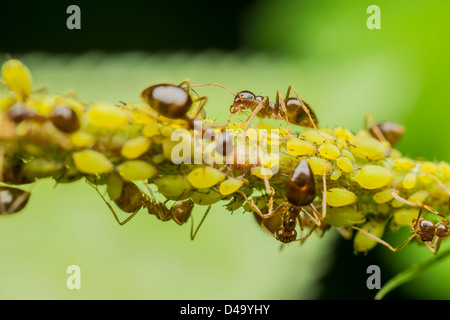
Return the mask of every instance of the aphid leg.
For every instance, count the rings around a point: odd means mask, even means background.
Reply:
[[[254,118],[261,110],[268,99],[267,95],[258,105],[252,112],[245,122],[244,121],[245,125],[244,132],[243,134],[245,135],[250,125]]]
[[[288,131],[289,135],[291,135],[291,131],[288,118],[288,113],[285,104],[284,100],[281,95],[281,92],[279,91],[277,91],[276,102],[275,106],[280,106],[281,104],[282,112],[283,110],[285,116],[284,117],[286,121]]]
[[[326,138],[322,136],[311,115],[310,111],[305,105],[302,99],[301,99],[293,86],[289,85],[286,95],[285,101],[286,100],[290,97],[289,96],[291,89],[300,103],[303,109],[308,116],[311,123],[313,127],[317,132],[322,139],[326,142],[327,140]]]
[[[98,189],[98,187],[94,185],[90,182],[87,182],[90,186],[94,188],[106,204],[109,208],[118,224],[122,226],[128,222],[136,215],[140,208],[130,214],[128,218],[127,217],[124,221],[120,221],[120,220],[116,213],[114,209],[111,205],[104,197]]]
[[[190,85],[191,88],[202,87],[214,86],[222,88],[226,90],[233,95],[234,98],[236,95],[235,93],[225,86],[217,83],[210,83],[208,84],[198,84]]]
[[[190,236],[193,241],[200,227],[203,223],[212,206],[210,204],[207,209],[202,218],[194,233],[194,223],[192,214],[191,216],[191,234]]]

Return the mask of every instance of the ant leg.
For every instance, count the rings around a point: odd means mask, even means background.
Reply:
[[[283,212],[285,204],[285,203],[280,204],[274,211],[273,209],[266,214],[262,213],[261,211],[256,205],[252,199],[248,199],[246,195],[242,191],[238,190],[236,191],[241,194],[245,199],[246,201],[251,207],[261,218],[266,219],[270,218]],[[270,204],[270,199],[269,201],[269,206]]]
[[[140,208],[139,208],[130,214],[128,218],[121,222],[114,209],[111,205],[104,197],[100,192],[98,189],[99,188],[91,183],[92,182],[87,182],[90,186],[94,188],[106,204],[109,208],[118,224],[122,226],[128,222],[136,215]]]
[[[253,111],[244,123],[246,124],[244,130],[244,135],[245,135],[247,131],[249,126],[253,120],[254,118],[264,106],[264,104],[267,100],[268,102],[268,97],[266,96],[258,105]]]
[[[415,237],[416,237],[416,234],[415,233],[408,238],[396,248],[393,247],[383,240],[368,232],[367,231],[354,226],[352,226],[352,228],[358,231],[359,231],[366,236],[372,239],[385,246],[392,251],[395,252],[402,248],[404,246]]]
[[[275,107],[278,111],[278,109],[280,105],[280,100],[281,102],[281,107],[284,113],[288,131],[290,136],[291,134],[291,132],[288,117],[288,113],[285,104],[284,100],[281,95],[281,91],[277,91],[276,102]]]
[[[312,210],[312,214],[308,212],[305,208],[301,207],[301,209],[310,219],[313,223],[319,227],[321,226],[320,215],[319,213],[311,203],[309,206]]]
[[[191,236],[190,234],[191,240],[195,240],[194,239],[200,227],[203,223],[212,206],[213,205],[209,205],[205,213],[204,214],[202,219],[196,229],[194,233],[193,228],[194,224],[193,217],[191,214]]]
[[[331,166],[330,163],[327,163],[326,167],[323,174],[323,189],[322,208],[322,214],[321,218],[324,219],[326,218],[327,210],[327,202],[326,200],[327,196],[327,192],[326,175],[330,166]]]
[[[2,182],[4,181],[3,172],[3,168],[4,158],[5,148],[3,142],[0,146],[0,182]]]
[[[301,99],[293,86],[289,85],[286,95],[285,101],[286,100],[287,102],[291,90],[293,91],[297,99],[300,103],[304,111],[307,115],[313,127],[317,132],[319,135],[325,142],[328,141],[326,138],[321,135],[319,130],[316,124],[316,120],[315,122],[311,114],[312,110],[309,109],[304,103],[302,99]]]
[[[208,97],[204,96],[205,97],[200,97],[196,99],[192,102],[193,104],[200,101],[204,101],[203,102],[198,109],[193,119],[196,119],[199,115],[203,111],[206,104],[208,100]]]
[[[429,206],[421,203],[414,203],[407,200],[399,196],[397,193],[393,192],[392,193],[393,197],[399,201],[404,203],[410,206],[421,207],[419,208],[424,208],[430,212],[435,214],[445,219],[445,216],[442,214],[436,211],[436,210]]]
[[[378,139],[379,140],[384,142],[387,141],[385,137],[379,128],[374,122],[371,114],[367,114],[365,118],[366,118],[366,128],[367,126],[371,129]]]
[[[204,87],[213,86],[219,87],[224,89],[231,93],[235,98],[236,94],[228,88],[226,86],[216,83],[210,83],[208,84],[198,84],[190,85],[190,88],[200,87]]]

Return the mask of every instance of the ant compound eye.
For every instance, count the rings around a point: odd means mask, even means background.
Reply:
[[[242,91],[238,93],[237,96],[240,99],[252,100],[255,99],[255,95],[252,92],[248,91]]]

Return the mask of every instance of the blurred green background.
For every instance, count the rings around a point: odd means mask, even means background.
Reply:
[[[450,111],[447,95],[449,87],[450,18],[448,1],[331,1],[267,1],[174,2],[169,5],[139,1],[109,3],[104,5],[80,2],[82,30],[68,30],[65,25],[69,3],[62,1],[8,3],[3,6],[7,13],[0,22],[0,51],[5,59],[11,56],[22,60],[31,68],[37,86],[48,85],[49,92],[57,94],[73,88],[84,102],[104,101],[113,102],[138,100],[138,93],[148,85],[161,82],[178,83],[187,78],[194,83],[218,82],[236,91],[245,89],[274,98],[277,89],[283,93],[291,84],[314,109],[322,126],[344,126],[357,132],[363,125],[365,115],[371,113],[376,121],[392,120],[404,125],[408,131],[397,148],[407,156],[450,161],[450,145],[447,127]],[[367,266],[374,264],[381,266],[382,284],[402,270],[431,256],[426,248],[412,244],[394,254],[380,245],[367,255],[354,255],[351,241],[344,241],[333,229],[322,238],[312,237],[302,246],[292,244],[280,250],[279,243],[258,228],[251,215],[237,212],[230,216],[218,203],[207,218],[195,241],[189,241],[189,224],[182,227],[170,222],[162,223],[143,211],[127,225],[120,228],[99,196],[84,182],[55,186],[51,181],[41,181],[33,189],[29,204],[21,213],[3,218],[0,224],[0,299],[372,299],[376,292],[366,288]],[[386,297],[392,299],[450,299],[448,268],[450,261],[444,261]],[[226,120],[231,96],[218,88],[202,88],[196,92],[210,97],[207,108],[208,116],[220,122]],[[66,267],[77,264],[81,269],[81,290],[68,290]],[[368,6],[377,4],[381,11],[381,29],[369,30],[366,25]],[[403,241],[410,232],[406,229],[386,238],[394,245]],[[206,207],[197,206],[194,213],[197,223]]]

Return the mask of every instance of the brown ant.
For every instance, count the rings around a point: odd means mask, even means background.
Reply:
[[[252,208],[262,219],[268,219],[278,215],[283,214],[282,219],[282,225],[275,231],[275,235],[270,230],[269,233],[282,242],[287,243],[295,241],[297,237],[296,225],[297,221],[303,231],[302,220],[300,216],[300,211],[307,215],[309,219],[313,222],[315,226],[321,227],[321,219],[324,219],[326,215],[326,169],[323,176],[324,189],[322,207],[322,216],[311,203],[316,197],[316,187],[314,175],[310,166],[306,159],[301,159],[293,172],[286,186],[285,193],[287,201],[279,205],[277,208],[273,209],[273,195],[270,195],[268,211],[265,215],[251,199],[249,200],[245,194],[241,193]],[[312,209],[312,214],[307,211],[303,206],[308,206]],[[297,240],[305,240],[303,238]]]
[[[291,86],[288,87],[285,99],[284,100],[279,90],[276,94],[276,102],[270,102],[268,96],[258,96],[247,90],[241,91],[235,94],[225,86],[215,83],[203,84],[193,85],[190,87],[195,87],[216,86],[221,87],[229,91],[235,97],[233,103],[229,108],[230,114],[228,121],[229,122],[232,115],[248,110],[252,110],[252,112],[245,122],[246,124],[244,132],[246,132],[254,117],[275,119],[280,120],[286,119],[288,132],[291,133],[289,124],[291,123],[299,126],[313,128],[318,130],[318,121],[314,112],[310,106],[300,98],[295,89]],[[296,97],[289,97],[292,89]],[[326,142],[326,139],[319,134]]]
[[[121,221],[120,220],[111,204],[107,201],[98,189],[98,187],[90,182],[86,182],[94,188],[112,212],[117,223],[122,226],[131,220],[138,212],[142,207],[146,208],[149,214],[156,216],[160,221],[168,221],[172,219],[174,221],[180,226],[187,222],[190,217],[192,221],[191,226],[191,239],[193,241],[211,206],[207,210],[202,220],[194,232],[193,229],[193,219],[191,215],[194,205],[193,201],[190,199],[175,202],[169,210],[164,203],[157,202],[149,186],[145,184],[151,195],[150,197],[138,188],[135,183],[124,180],[121,195],[114,202],[121,210],[130,214],[125,220]]]
[[[25,120],[31,120],[36,122],[40,122],[51,121],[53,125],[61,131],[65,133],[72,133],[76,131],[80,128],[80,121],[77,115],[73,109],[68,106],[64,105],[56,105],[53,110],[51,116],[46,116],[40,115],[33,110],[22,103],[15,103],[10,106],[6,114],[10,120],[17,124]]]
[[[411,227],[413,234],[405,240],[405,241],[395,248],[383,240],[364,230],[353,226],[354,229],[359,231],[365,235],[390,249],[391,251],[395,252],[403,247],[414,238],[417,237],[427,244],[427,246],[433,254],[437,254],[441,243],[442,239],[450,235],[450,225],[448,225],[444,216],[432,208],[426,205],[418,203],[414,203],[404,199],[394,192],[392,194],[394,198],[408,205],[419,207],[418,217],[413,219]],[[422,212],[424,208],[430,212],[431,212],[442,217],[444,219],[436,224],[429,219],[421,218]]]
[[[373,121],[371,115],[367,115],[366,120],[370,126],[369,131],[372,137],[381,141],[387,141],[392,146],[396,145],[400,141],[404,134],[405,129],[402,125],[392,122],[383,122],[376,124]]]

